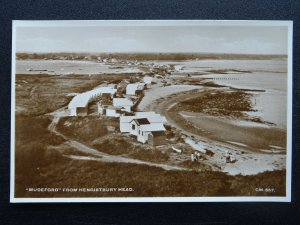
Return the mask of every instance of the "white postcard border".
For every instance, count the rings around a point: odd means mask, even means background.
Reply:
[[[29,20],[26,21],[12,20],[12,38],[11,91],[11,147],[10,151],[11,155],[10,162],[10,203],[41,203],[88,202],[96,202],[100,203],[111,202],[291,202],[292,198],[291,194],[292,156],[292,111],[293,101],[292,97],[293,93],[292,67],[293,59],[293,21],[247,20],[57,20],[41,20],[37,21]],[[286,197],[259,197],[255,196],[251,197],[240,196],[232,197],[123,197],[119,198],[109,197],[95,197],[83,198],[79,197],[69,198],[17,198],[14,196],[15,186],[15,165],[14,167],[15,154],[15,88],[16,32],[16,27],[61,27],[66,26],[70,27],[89,26],[180,26],[186,26],[286,26],[288,29],[288,76],[287,105],[288,109],[287,116],[287,144],[286,167]]]

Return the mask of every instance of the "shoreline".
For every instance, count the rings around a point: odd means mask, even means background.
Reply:
[[[143,109],[152,111],[156,111],[169,117],[172,124],[174,124],[172,117],[182,121],[182,119],[186,120],[199,128],[199,130],[208,130],[208,132],[200,133],[208,138],[212,138],[214,135],[212,127],[214,127],[218,130],[221,125],[226,128],[230,128],[231,131],[238,130],[240,134],[247,137],[243,132],[249,133],[249,130],[253,130],[249,134],[256,135],[251,139],[258,138],[262,139],[269,138],[276,144],[269,143],[272,145],[286,148],[286,144],[282,143],[283,139],[276,142],[276,137],[280,135],[285,137],[286,133],[284,129],[274,124],[256,119],[257,113],[251,104],[250,111],[242,111],[240,115],[236,116],[218,114],[202,112],[194,112],[190,110],[179,110],[177,106],[186,99],[190,100],[208,94],[219,92],[219,89],[211,89],[200,87],[198,89],[177,93],[172,93],[162,98],[157,95],[152,100],[147,105],[143,105]],[[263,135],[259,135],[255,132],[263,132]],[[213,138],[218,141],[223,141],[219,138]],[[154,88],[149,94],[156,91]],[[188,121],[190,118],[195,118],[194,120]],[[264,146],[260,146],[260,148],[265,147],[266,143]],[[257,140],[252,140],[253,142],[257,142]],[[171,86],[163,88],[171,88]],[[253,114],[249,118],[249,114]],[[250,95],[246,97],[253,97]],[[237,139],[235,142],[239,142]],[[282,144],[278,144],[279,141]],[[146,93],[145,97],[147,97]]]
[[[215,166],[217,171],[222,171],[230,175],[235,175],[239,174],[244,175],[252,175],[267,171],[284,170],[286,167],[285,163],[286,159],[286,152],[278,152],[272,150],[273,148],[266,149],[262,146],[258,149],[242,143],[238,140],[223,140],[212,136],[200,125],[196,131],[195,129],[195,121],[189,124],[187,122],[179,113],[172,110],[180,100],[195,96],[196,90],[183,93],[166,96],[165,100],[157,99],[149,104],[146,109],[155,111],[165,116],[171,125],[185,135],[194,137],[199,145],[206,146],[205,148],[214,152],[214,156],[205,161],[206,164]],[[250,128],[246,126],[244,128],[239,125],[229,124],[224,122],[224,118],[216,117],[211,116],[213,121],[209,123],[213,123],[217,129],[220,125],[220,121],[223,121],[225,127],[230,126],[233,128],[229,131],[234,131],[235,128],[237,132],[228,132],[227,128],[222,131],[223,133],[238,137],[246,131],[251,133],[253,137],[250,141],[246,134],[244,138],[252,143],[257,143],[257,137],[260,137],[262,141],[266,139],[264,135],[275,130],[274,137],[278,136],[276,132],[281,132],[279,129],[260,123],[255,124],[263,127]],[[225,162],[224,152],[229,151],[234,156],[237,161],[233,164],[229,164]],[[198,94],[202,96],[205,92],[209,92],[215,89],[204,89],[198,90]],[[206,123],[209,128],[212,124],[207,123],[207,118],[201,118],[202,125]],[[277,143],[273,145],[270,142],[269,145],[281,148]],[[266,133],[256,133],[260,130]],[[232,119],[226,118],[231,123]],[[197,115],[197,121],[199,121],[199,115]],[[284,141],[286,136],[282,134]]]

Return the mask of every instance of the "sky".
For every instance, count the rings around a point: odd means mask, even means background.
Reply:
[[[16,27],[16,51],[19,52],[84,52],[89,53],[120,52],[167,52],[175,52],[222,53],[253,54],[287,54],[288,38],[287,26],[156,26],[135,26],[98,26],[53,26],[49,27],[45,26],[41,27],[34,26]]]

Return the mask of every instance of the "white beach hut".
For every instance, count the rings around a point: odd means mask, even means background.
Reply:
[[[133,105],[132,99],[131,101],[129,98],[113,98],[113,106],[118,107],[123,107],[123,110],[127,112],[131,112],[131,108]]]
[[[140,91],[144,89],[145,87],[145,83],[134,83],[132,84],[128,84],[126,87],[126,94],[129,95],[136,95],[138,90],[140,90]]]
[[[123,112],[122,109],[123,109],[122,107],[108,106],[106,109],[106,116],[111,117],[119,117],[121,116]]]
[[[96,88],[92,90],[79,94],[73,97],[68,106],[68,108],[70,111],[70,115],[73,116],[77,116],[79,113],[82,114],[86,115],[87,114],[87,110],[88,104],[91,100],[103,94],[110,94],[112,98],[113,96],[116,92],[118,90],[110,87],[99,87],[101,88]]]
[[[161,123],[150,123],[149,121],[149,124],[142,124],[137,127],[138,132],[137,135],[137,140],[142,143],[146,143],[149,139],[149,135],[152,134],[152,139],[156,137],[155,136],[156,132],[160,132],[164,133],[166,130],[163,124]]]
[[[144,83],[148,85],[152,83],[153,79],[153,77],[148,76],[144,76],[143,81]]]

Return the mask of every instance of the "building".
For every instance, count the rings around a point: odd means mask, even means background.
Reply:
[[[137,136],[137,140],[142,143],[146,143],[147,142],[155,146],[158,145],[162,145],[166,143],[166,137],[165,133],[166,129],[165,130],[164,124],[167,122],[165,117],[159,115],[154,112],[140,112],[133,116],[121,116],[120,119],[120,131],[122,132],[129,133],[132,135]]]
[[[111,117],[119,117],[125,112],[122,109],[124,108],[122,107],[108,106],[106,109],[106,116]]]
[[[142,92],[140,91],[144,90],[145,86],[145,83],[134,83],[132,84],[128,84],[126,87],[126,94],[129,95],[135,95],[139,93],[137,92]]]
[[[73,97],[68,106],[69,112],[70,110],[70,115],[73,116],[81,115],[82,116],[87,115],[88,111],[88,106],[89,102],[98,97],[104,95],[108,95],[112,98],[115,94],[117,90],[118,89],[116,89],[109,87],[99,87],[101,88],[96,88],[92,90],[79,94]]]
[[[113,98],[113,106],[118,107],[123,107],[123,111],[130,112],[131,112],[131,108],[133,105],[132,99],[131,101],[129,98]]]
[[[121,116],[120,119],[120,131],[124,133],[130,133],[131,131],[131,126],[130,124],[133,119],[146,118],[147,118],[149,122],[156,123],[161,123],[165,124],[167,122],[166,118],[154,112],[136,112],[135,115],[131,116]]]
[[[111,60],[112,63],[117,63],[118,62],[117,59],[113,58]]]
[[[166,133],[163,131],[153,131],[148,134],[148,140],[147,140],[150,145],[155,146],[159,146],[167,144],[167,140]]]
[[[154,146],[166,144],[166,136],[165,132],[166,130],[163,123],[152,123],[146,118],[141,118],[139,119],[133,119],[130,124],[131,126],[131,134],[137,136],[137,140],[142,143],[148,143]]]
[[[153,77],[148,76],[144,76],[143,81],[146,85],[148,85],[152,83],[153,79]]]
[[[106,111],[109,106],[111,106],[111,104],[108,104],[104,102],[98,102],[97,105],[97,111],[98,115],[106,115]]]
[[[130,128],[130,134],[137,136],[138,136],[140,130],[139,129],[140,126],[143,125],[149,125],[150,123],[147,118],[135,118],[134,120],[133,118],[131,122],[130,123],[131,130]]]

